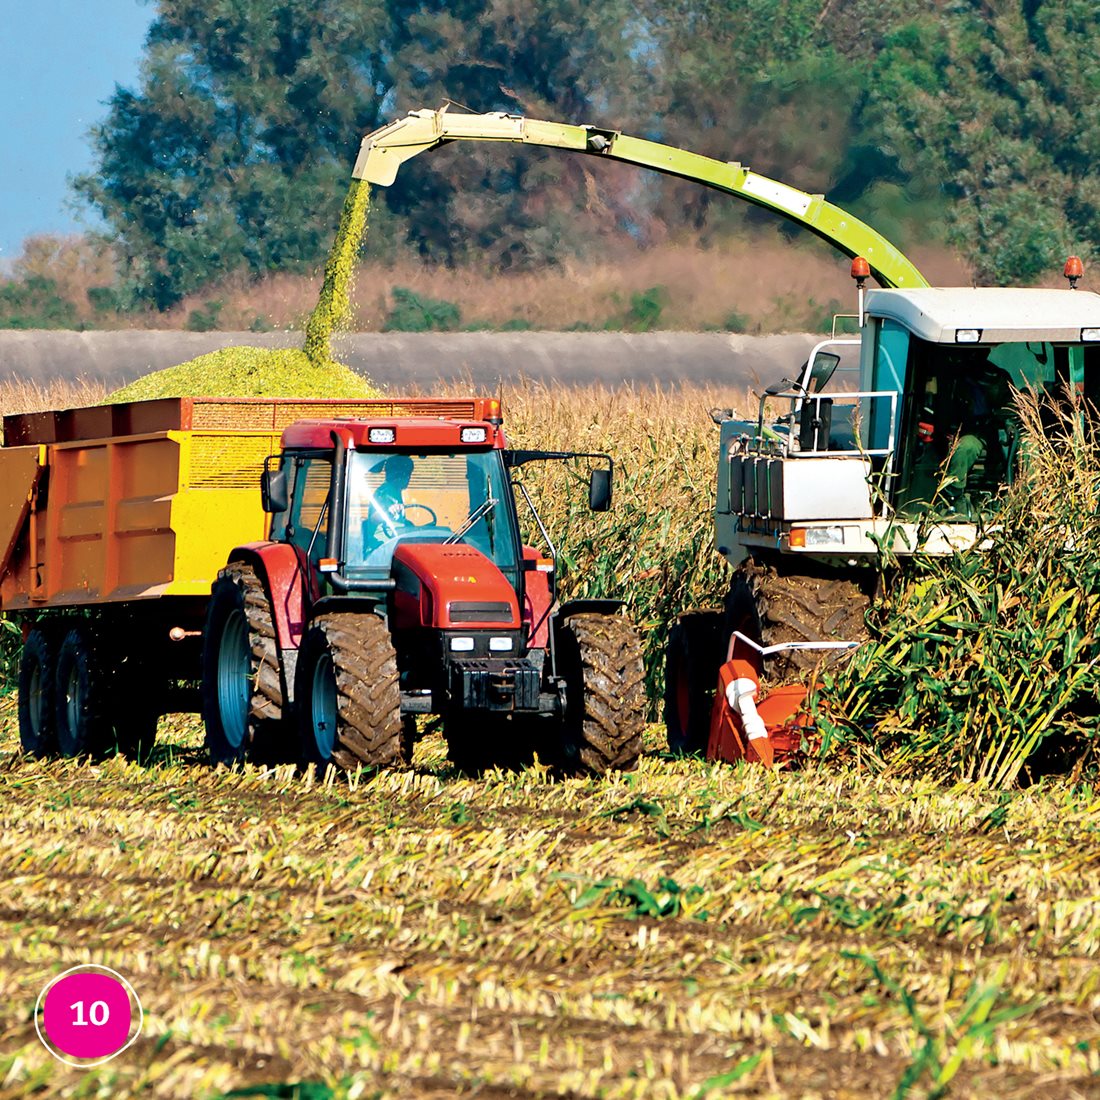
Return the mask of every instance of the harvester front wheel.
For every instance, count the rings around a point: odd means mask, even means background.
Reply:
[[[560,749],[565,767],[570,770],[587,770],[600,776],[611,770],[632,770],[640,754],[645,715],[644,669],[641,642],[631,622],[620,616],[591,613],[580,613],[566,617],[558,627],[557,650],[559,671],[566,681],[566,705]]]
[[[271,735],[283,716],[283,696],[280,661],[270,603],[262,582],[252,567],[237,563],[221,571],[213,586],[204,633],[203,664],[203,713],[206,732],[206,744],[213,763],[233,764],[242,761]]]
[[[377,615],[365,613],[335,613],[318,617],[305,635],[298,656],[295,695],[299,720],[299,747],[302,766],[312,763],[321,771],[331,762],[349,773],[359,767],[381,767],[407,763],[406,755],[411,746],[400,712],[401,701],[395,650],[385,624]]]
[[[64,756],[72,757],[103,752],[110,740],[110,725],[106,715],[106,681],[96,658],[91,630],[76,625],[66,633],[58,649],[56,669],[55,704],[57,745]]]
[[[722,634],[724,616],[720,610],[702,609],[683,613],[671,627],[666,644],[664,714],[669,751],[680,754],[698,754],[705,750],[709,732],[710,713],[719,670],[726,654]]]
[[[753,593],[763,644],[770,645],[787,641],[864,641],[868,636],[865,618],[872,601],[877,578],[871,569],[839,571],[807,563],[797,572],[750,560],[742,567],[741,578]],[[792,650],[775,654],[764,669],[771,684],[802,681],[821,663],[822,652],[813,650]]]
[[[39,626],[30,630],[24,643],[20,665],[18,689],[18,715],[21,746],[26,753],[39,757],[47,757],[57,751],[56,720],[54,700],[56,673],[56,654],[52,637]]]

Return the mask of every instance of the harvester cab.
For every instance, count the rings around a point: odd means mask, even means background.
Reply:
[[[262,498],[272,517],[269,543],[239,548],[218,584],[211,612],[209,683],[246,658],[262,689],[264,657],[275,665],[268,687],[297,717],[299,754],[304,763],[377,766],[408,758],[418,715],[441,715],[452,759],[467,771],[509,758],[528,747],[557,748],[564,762],[599,771],[632,765],[638,754],[642,715],[640,646],[614,600],[559,605],[556,592],[555,552],[530,496],[513,473],[535,459],[588,460],[590,506],[600,511],[610,506],[612,465],[608,455],[511,450],[504,435],[499,400],[479,399],[472,402],[393,402],[395,416],[302,420],[283,431],[281,456],[269,462],[262,479]],[[207,732],[215,756],[236,758],[265,735],[263,698],[222,700],[211,692]],[[229,631],[219,607],[250,606],[239,574],[250,567],[258,582],[255,597],[267,601],[276,644],[260,654]],[[608,730],[587,712],[593,691],[618,693]],[[543,550],[523,544],[517,494],[547,543]],[[627,671],[603,666],[605,642],[612,637],[628,651]],[[252,640],[262,650],[266,621]]]
[[[716,531],[718,550],[736,567],[751,558],[796,557],[838,566],[870,561],[884,546],[897,555],[947,554],[974,544],[1003,487],[1011,481],[1020,436],[1013,391],[1031,390],[1057,399],[1069,389],[1094,400],[1100,381],[1100,296],[1082,291],[1002,288],[875,289],[866,293],[860,339],[824,341],[816,346],[796,381],[785,380],[764,390],[755,420],[725,419],[721,425]],[[859,350],[858,381],[856,386],[838,358]]]

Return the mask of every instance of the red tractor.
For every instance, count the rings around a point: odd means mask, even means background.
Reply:
[[[420,715],[440,715],[453,762],[470,772],[536,747],[552,746],[558,765],[597,773],[633,767],[639,755],[645,705],[641,648],[636,631],[611,599],[557,603],[553,545],[516,470],[535,459],[589,459],[591,509],[601,511],[610,506],[612,463],[607,455],[508,449],[498,400],[394,402],[398,416],[299,420],[283,431],[281,456],[268,462],[262,477],[263,506],[272,515],[269,540],[236,547],[214,584],[204,632],[203,707],[208,748],[216,761],[231,763],[255,754],[283,754],[295,728],[299,761],[351,769],[408,762]],[[522,543],[517,505],[517,492],[547,543],[548,555]]]

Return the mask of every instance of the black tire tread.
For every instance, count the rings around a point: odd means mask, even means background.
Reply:
[[[875,578],[869,569],[857,576],[816,575],[811,571],[797,573],[750,561],[742,567],[741,573],[753,592],[760,621],[761,640],[765,646],[785,641],[863,641],[867,639],[866,614],[871,604]],[[804,679],[820,664],[821,652],[812,650],[796,651],[777,654],[771,658],[767,671],[768,681],[775,683]]]
[[[567,736],[575,739],[578,759],[590,771],[601,776],[612,770],[630,770],[635,767],[641,752],[646,706],[642,645],[636,630],[625,617],[590,613],[567,616],[562,625],[562,634],[571,635],[579,659],[580,683],[570,687],[582,687],[583,699],[567,701],[573,715],[571,722],[567,716]]]
[[[325,634],[333,661],[337,690],[338,726],[333,761],[346,771],[353,771],[360,767],[388,767],[408,762],[407,751],[412,748],[400,712],[401,700],[395,649],[385,623],[376,614],[345,612],[318,616],[313,625]]]

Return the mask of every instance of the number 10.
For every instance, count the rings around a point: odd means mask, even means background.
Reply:
[[[84,1019],[84,1001],[77,1001],[69,1007],[76,1012],[73,1026],[87,1026],[89,1022],[95,1026],[103,1026],[109,1020],[109,1007],[104,1001],[96,1001],[91,1004],[89,1010],[89,1020]]]

